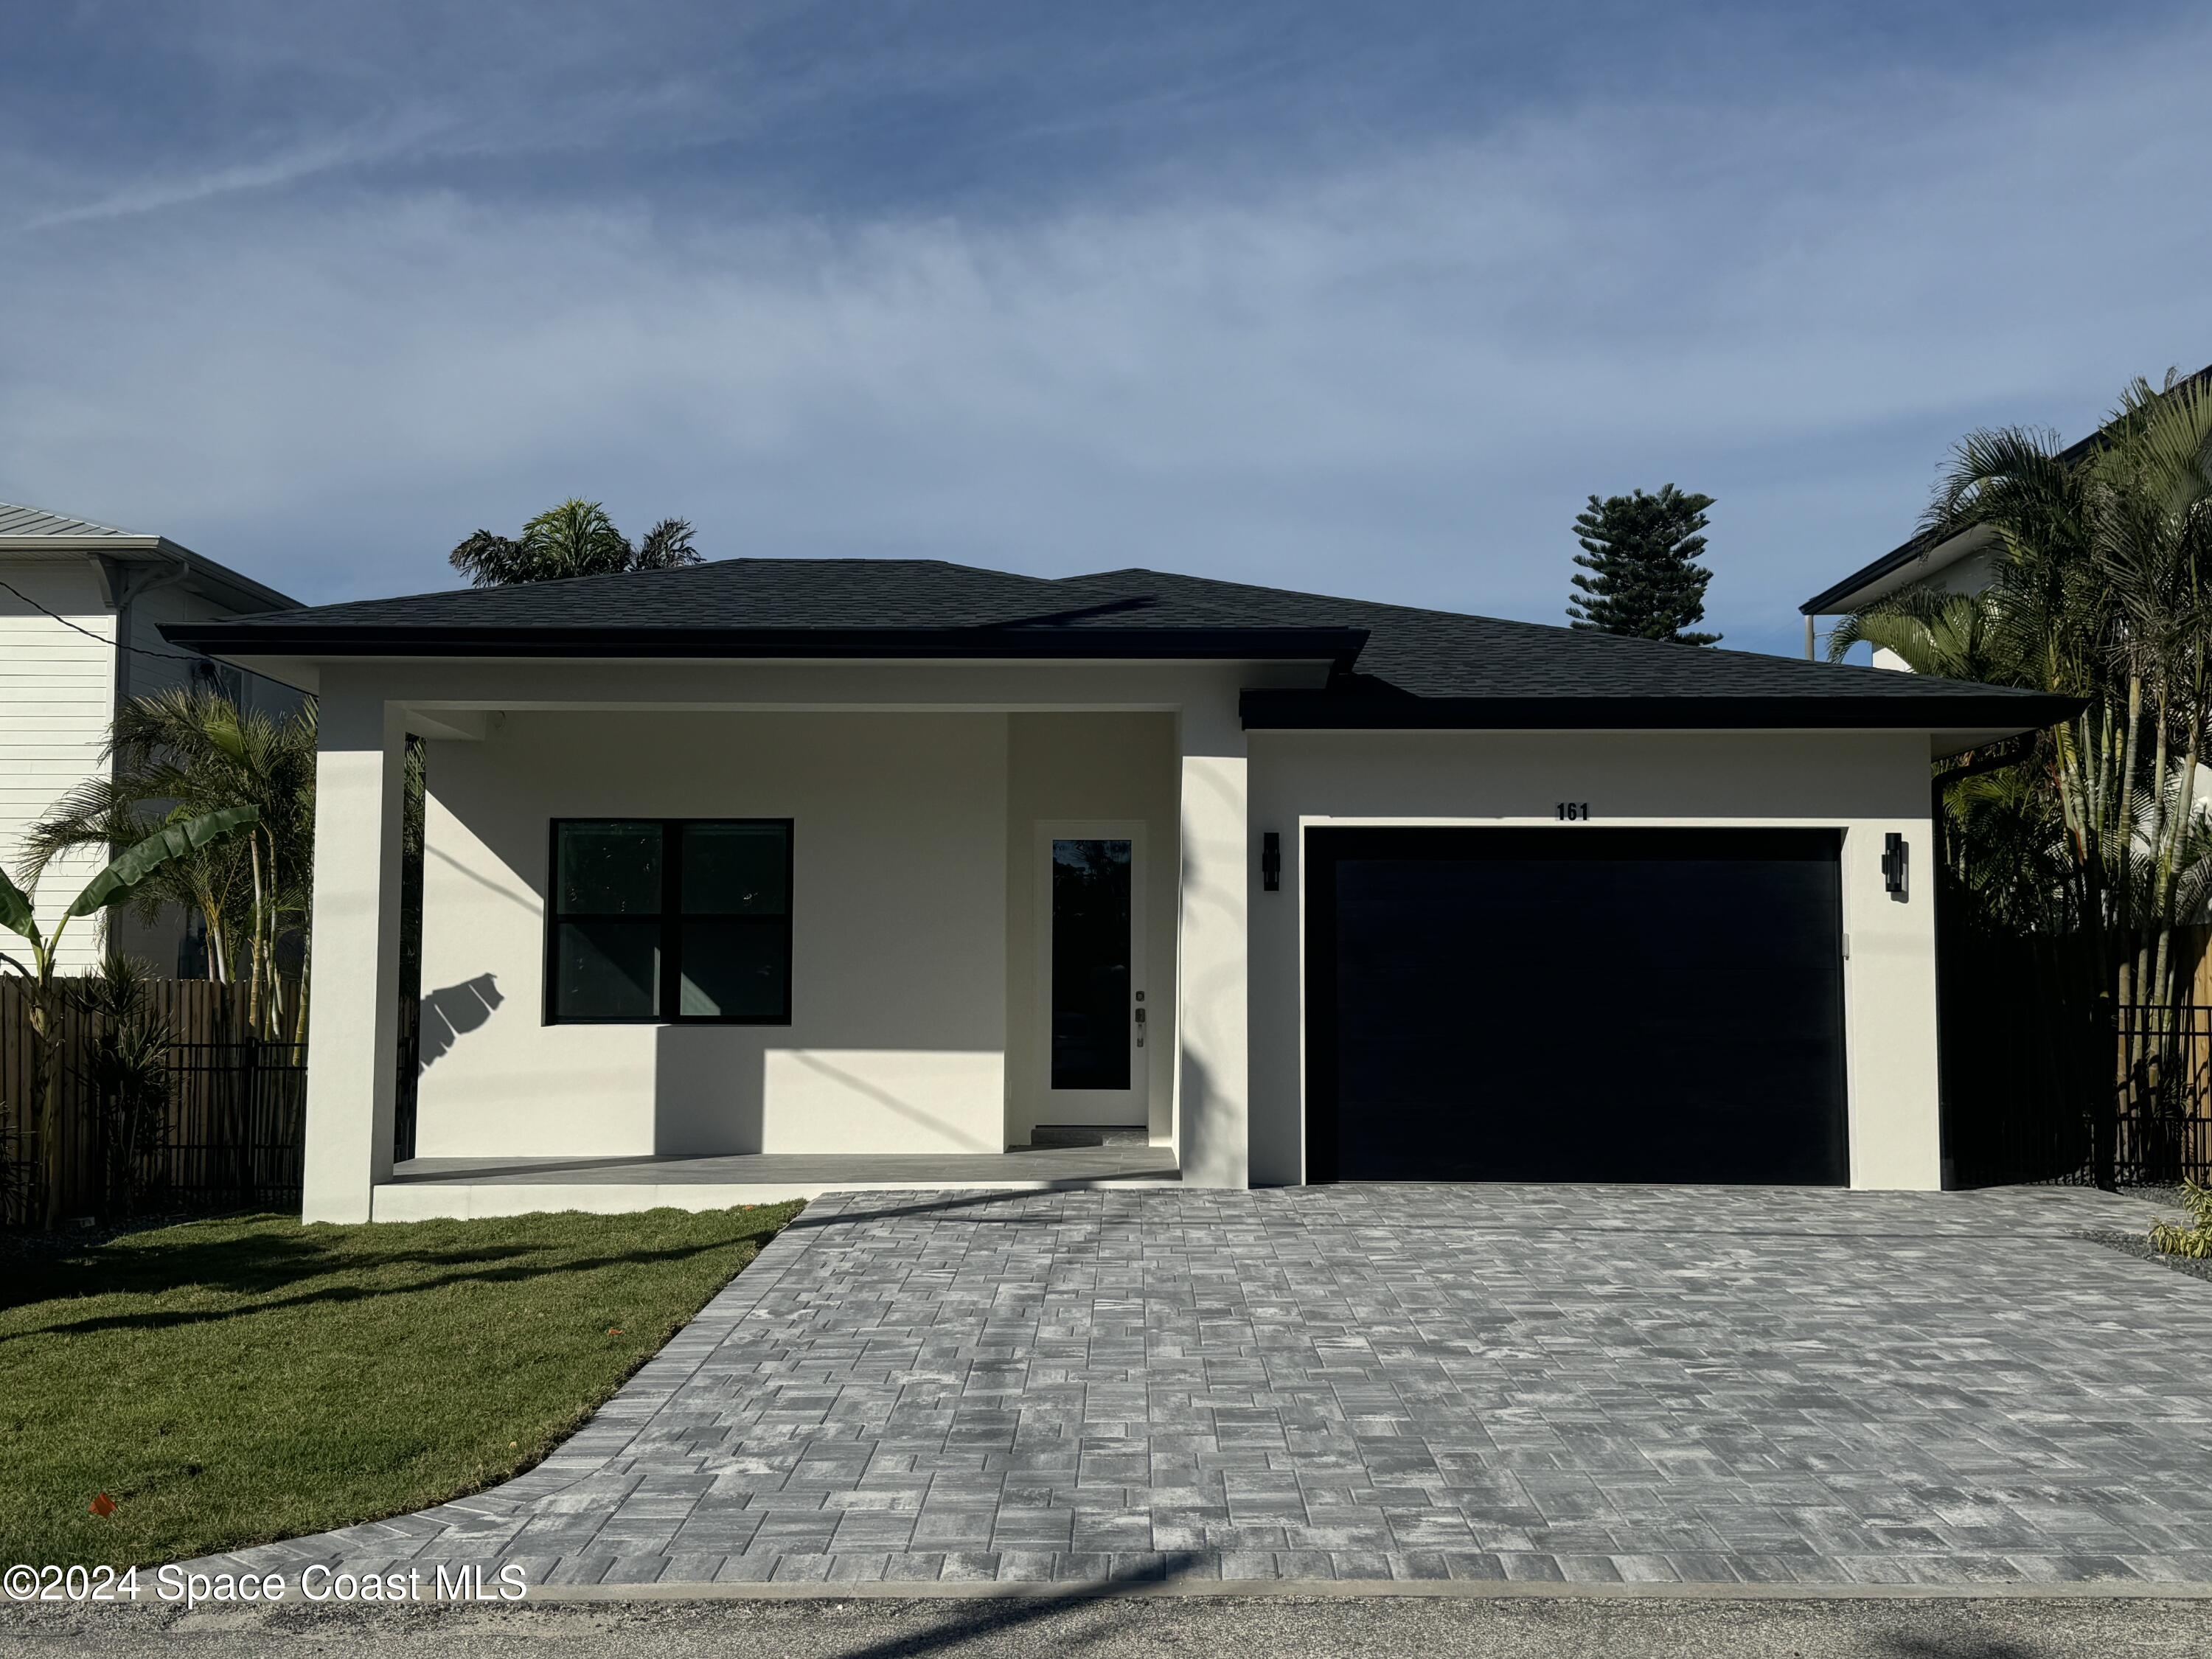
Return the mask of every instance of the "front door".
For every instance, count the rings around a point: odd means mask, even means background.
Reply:
[[[1037,1092],[1036,1122],[1054,1125],[1146,1125],[1148,1115],[1149,1010],[1143,972],[1143,837],[1141,826],[1123,822],[1039,824],[1040,1003],[1042,1087]]]

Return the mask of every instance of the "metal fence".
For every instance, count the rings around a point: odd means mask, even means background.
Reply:
[[[1954,1185],[1975,1186],[2021,1182],[2093,1183],[2103,1162],[2120,1185],[2174,1183],[2185,1178],[2212,1182],[2212,1004],[2120,1005],[2106,1022],[2068,992],[2055,957],[2040,955],[2038,941],[1954,939],[1946,942],[1941,980],[1944,1150]]]
[[[161,981],[149,987],[149,1006],[172,1034],[157,1067],[158,1087],[143,1112],[126,1112],[93,1057],[102,1021],[80,1006],[64,1008],[51,1043],[56,1104],[47,1145],[41,1146],[28,996],[20,982],[0,982],[0,1226],[38,1225],[47,1218],[180,1209],[296,1206],[300,1195],[306,1066],[296,1048],[258,1040],[246,1025],[241,988],[199,981]]]
[[[169,1071],[176,1103],[166,1121],[164,1136],[152,1150],[143,1176],[151,1190],[197,1207],[204,1206],[296,1208],[301,1197],[306,1067],[292,1047],[248,1037],[226,1042],[179,1042],[171,1048]]]
[[[2185,1178],[2212,1182],[2212,1006],[2191,1004],[2175,1006],[2124,1006],[2116,1011],[2119,1053],[2119,1108],[2116,1129],[2116,1158],[2121,1181],[2171,1185]]]

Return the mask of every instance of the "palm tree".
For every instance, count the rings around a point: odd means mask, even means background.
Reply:
[[[635,547],[617,530],[601,504],[571,497],[530,520],[518,540],[479,529],[453,549],[449,562],[479,588],[635,570],[680,568],[702,562],[691,542],[693,528],[687,520],[672,518],[659,521]]]
[[[316,723],[312,703],[283,721],[240,711],[228,699],[211,691],[173,690],[127,703],[114,720],[106,752],[112,766],[73,790],[25,834],[21,876],[34,883],[54,858],[66,850],[131,844],[164,825],[239,806],[253,810],[250,834],[196,848],[167,862],[135,887],[129,902],[148,919],[166,902],[200,915],[206,926],[211,979],[248,986],[247,1023],[264,1036],[284,1041],[303,1030],[304,968],[298,998],[288,998],[276,957],[281,940],[307,926],[311,883]]]
[[[168,1054],[177,1038],[172,1024],[152,1004],[153,975],[143,963],[112,951],[77,986],[77,1006],[88,1018],[82,1063],[88,1094],[96,1115],[104,1203],[128,1215],[137,1208],[146,1185],[145,1158],[161,1146],[164,1114],[174,1094]]]
[[[1895,652],[1915,669],[2079,696],[2083,713],[2038,740],[2021,775],[2002,781],[1958,769],[1944,814],[1958,854],[1947,860],[1969,895],[2064,945],[2074,983],[2067,1000],[2092,1022],[2086,1054],[2109,1053],[2121,1006],[2167,1006],[2178,995],[2172,932],[2202,907],[2212,843],[2195,795],[2212,695],[2212,388],[2170,378],[2161,389],[2136,381],[2087,454],[2068,456],[2051,434],[2016,428],[1974,432],[1957,447],[1922,526],[1931,541],[1978,531],[1996,555],[1992,586],[1978,596],[1915,594],[1881,603],[1841,626],[1830,641],[1835,657],[1861,639]],[[2100,1183],[2112,1181],[2111,1115],[2099,1112]],[[2154,1087],[2160,1056],[2130,1055],[2131,1073]]]
[[[1913,673],[2001,684],[2020,684],[2021,665],[2012,658],[1993,593],[1939,592],[1916,588],[1841,621],[1827,639],[1829,659],[1840,662],[1859,643],[1897,655]]]

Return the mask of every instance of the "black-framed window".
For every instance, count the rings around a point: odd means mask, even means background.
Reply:
[[[691,1023],[783,1024],[791,1020],[791,819],[564,819],[552,822],[546,978],[547,1023]]]

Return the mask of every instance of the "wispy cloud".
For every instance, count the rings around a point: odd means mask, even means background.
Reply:
[[[1788,648],[1792,604],[1909,529],[1944,443],[1976,420],[2027,416],[2079,428],[2130,374],[2212,359],[2200,295],[2212,227],[2173,204],[2194,199],[2212,111],[2179,92],[2212,66],[2212,34],[2193,27],[1942,73],[1879,66],[1784,88],[1761,80],[1507,110],[1474,131],[1344,143],[1328,163],[1258,166],[1245,150],[1006,211],[751,199],[719,186],[465,189],[434,166],[362,182],[340,152],[164,202],[158,261],[143,260],[143,208],[68,215],[0,270],[7,378],[0,382],[0,495],[155,526],[313,599],[440,585],[443,550],[477,525],[506,526],[570,490],[605,497],[626,525],[681,513],[713,553],[919,553],[1048,573],[1141,562],[1556,619],[1582,496],[1670,479],[1717,495],[1715,616],[1733,641]],[[456,155],[471,132],[441,129],[422,142]]]
[[[325,174],[363,168],[409,153],[437,131],[441,123],[419,114],[410,119],[307,143],[252,160],[166,177],[143,179],[71,203],[31,214],[14,228],[21,232],[38,232],[65,226],[130,218],[215,202],[222,198],[294,185]]]

